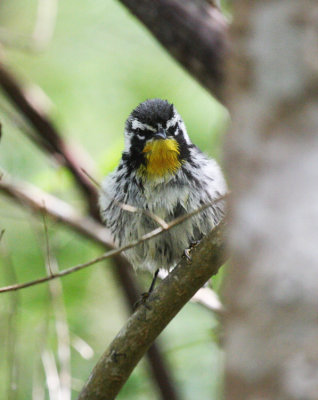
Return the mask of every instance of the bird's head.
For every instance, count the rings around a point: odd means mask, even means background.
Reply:
[[[150,179],[176,173],[183,163],[189,157],[189,146],[191,142],[189,138],[184,124],[180,116],[174,106],[167,101],[159,99],[150,99],[138,105],[132,112],[126,121],[125,138],[125,153],[129,155],[130,159],[138,173]]]

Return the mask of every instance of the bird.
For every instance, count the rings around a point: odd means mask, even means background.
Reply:
[[[159,269],[169,271],[180,261],[185,250],[191,248],[192,243],[197,243],[223,219],[225,211],[224,201],[213,202],[226,194],[227,188],[226,182],[220,167],[216,161],[203,153],[190,139],[183,120],[174,105],[165,100],[154,98],[140,103],[130,114],[126,121],[124,133],[125,143],[121,159],[116,169],[103,180],[100,192],[99,203],[102,220],[110,230],[117,246],[127,245],[158,227],[157,220],[151,216],[156,216],[167,223],[198,209],[208,203],[213,203],[210,207],[157,236],[125,251],[125,255],[136,270],[148,270],[157,276]]]

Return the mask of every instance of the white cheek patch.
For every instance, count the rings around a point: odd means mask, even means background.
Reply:
[[[167,129],[172,126],[176,125],[181,119],[178,113],[175,112],[174,116],[169,120],[167,121],[166,128]]]
[[[141,140],[144,140],[145,139],[145,135],[143,135],[137,134],[137,138]]]
[[[131,140],[132,133],[126,130],[125,129],[124,136],[124,147],[126,152],[128,152],[130,150]]]
[[[181,121],[179,127],[179,133],[181,129],[182,133],[183,131],[183,135],[185,140],[187,144],[191,144],[191,141],[187,133],[186,127],[185,126],[183,122],[184,121]]]
[[[147,124],[142,123],[136,119],[132,120],[132,129],[134,130],[139,129],[144,130],[148,130],[154,132],[156,132],[156,129],[151,126]]]

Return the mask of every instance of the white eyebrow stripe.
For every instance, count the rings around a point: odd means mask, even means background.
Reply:
[[[179,116],[176,112],[173,117],[169,120],[167,121],[166,128],[167,129],[172,126],[173,126],[177,123],[179,122]]]
[[[138,129],[145,130],[149,130],[153,132],[156,132],[156,129],[151,126],[147,124],[144,124],[137,120],[138,119],[133,119],[135,120],[132,120],[132,128],[133,130]]]

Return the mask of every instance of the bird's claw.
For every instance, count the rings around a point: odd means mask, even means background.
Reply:
[[[148,308],[150,309],[149,306],[147,306],[146,302],[150,295],[150,293],[149,291],[141,294],[139,300],[136,301],[133,306],[133,310],[135,311],[139,306],[143,305]]]
[[[192,262],[192,258],[191,253],[194,248],[201,242],[199,241],[194,241],[190,243],[189,248],[185,249],[183,255],[183,256],[187,261],[188,264],[191,264]]]
[[[188,264],[191,264],[192,263],[191,250],[193,249],[189,248],[187,249],[185,249],[183,254],[183,258],[185,258]]]

